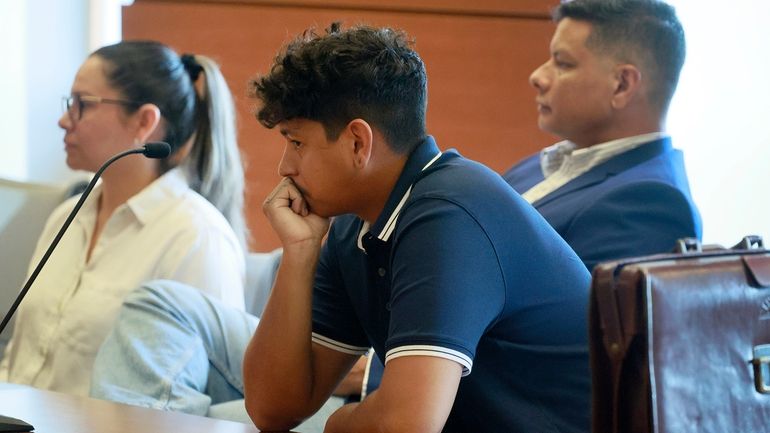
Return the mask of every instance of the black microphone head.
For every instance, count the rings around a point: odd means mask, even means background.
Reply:
[[[157,141],[159,142],[149,142],[144,145],[143,150],[144,148],[143,154],[148,158],[157,159],[161,159],[165,158],[169,156],[171,152],[171,146],[167,143]]]

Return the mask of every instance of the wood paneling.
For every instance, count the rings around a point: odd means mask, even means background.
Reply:
[[[541,0],[478,0],[474,1],[462,0],[309,0],[143,0],[147,2],[217,3],[240,4],[244,5],[274,7],[288,7],[318,9],[339,9],[365,11],[424,13],[435,15],[449,14],[450,15],[510,17],[520,17],[548,18],[551,7],[557,3]]]
[[[523,157],[552,142],[554,138],[539,131],[536,125],[534,94],[528,83],[529,73],[547,57],[548,43],[554,26],[543,12],[541,18],[467,14],[437,14],[402,11],[378,11],[359,8],[312,7],[316,0],[296,2],[297,6],[273,6],[270,2],[178,1],[138,1],[124,9],[123,26],[125,39],[148,38],[163,41],[179,51],[206,54],[218,60],[237,100],[240,140],[247,164],[247,216],[254,235],[253,250],[267,250],[279,245],[260,210],[261,201],[278,181],[277,167],[282,151],[282,139],[277,131],[264,130],[252,117],[253,103],[245,96],[248,78],[267,71],[276,53],[285,42],[308,27],[325,28],[331,21],[340,20],[349,25],[359,23],[402,28],[416,39],[416,47],[426,64],[429,82],[428,129],[442,148],[456,148],[467,157],[481,161],[497,171],[502,171]],[[456,1],[421,0],[411,4],[448,7],[468,3]],[[502,7],[503,0],[478,1],[478,8]],[[519,5],[540,5],[545,12],[553,2],[520,0]],[[338,6],[352,2],[324,1]],[[400,1],[387,3],[398,6],[410,2]],[[370,5],[376,2],[365,0],[361,4]]]

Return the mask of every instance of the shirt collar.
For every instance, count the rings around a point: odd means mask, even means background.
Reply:
[[[562,141],[542,149],[540,153],[540,164],[544,177],[548,177],[557,171],[562,165],[566,156],[572,153],[576,146],[574,143],[567,140]]]
[[[383,210],[372,226],[364,220],[358,238],[358,247],[365,251],[362,241],[364,237],[368,233],[382,241],[387,242],[395,228],[400,212],[410,195],[413,186],[422,172],[433,164],[442,155],[432,136],[427,136],[413,151],[409,157],[389,197]]]
[[[139,222],[143,224],[155,218],[166,209],[166,205],[170,204],[172,199],[182,196],[189,188],[187,180],[185,175],[181,168],[174,168],[164,174],[131,198],[126,202],[126,206],[133,212]]]
[[[540,154],[540,164],[544,177],[547,178],[559,170],[567,160],[572,160],[582,166],[588,161],[594,161],[605,160],[613,156],[632,149],[642,144],[669,136],[663,132],[653,132],[614,140],[590,146],[586,148],[577,149],[575,144],[567,140],[562,141],[543,149]],[[597,158],[600,154],[603,158]]]

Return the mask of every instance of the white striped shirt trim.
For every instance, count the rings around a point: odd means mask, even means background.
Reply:
[[[359,233],[357,241],[357,245],[360,250],[366,252],[366,251],[363,246],[362,241],[364,235],[368,232],[370,225],[368,222],[364,221],[362,225],[362,227]]]
[[[462,377],[466,376],[471,373],[473,362],[471,358],[461,352],[439,346],[421,345],[409,345],[393,348],[387,352],[385,362],[386,363],[393,359],[405,356],[430,356],[442,358],[454,361],[458,363],[462,366]]]
[[[402,198],[394,210],[389,219],[384,226],[382,232],[378,236],[378,238],[384,241],[387,241],[395,228],[398,217],[400,214],[401,209],[406,201],[410,195],[413,186],[410,186],[402,197]]]
[[[362,382],[361,390],[360,395],[360,400],[363,401],[367,394],[368,385],[371,368],[374,356],[377,356],[372,349],[367,353],[367,362],[365,367],[364,376]]]
[[[313,342],[334,350],[348,354],[355,355],[365,355],[368,351],[370,347],[362,347],[350,345],[337,341],[316,333],[312,333],[311,338]]]
[[[400,212],[404,204],[410,195],[412,189],[411,185],[407,190],[384,226],[382,232],[378,236],[379,239],[383,241],[388,241],[395,228],[397,220],[400,214]],[[443,153],[439,152],[420,170],[423,171],[432,165]]]

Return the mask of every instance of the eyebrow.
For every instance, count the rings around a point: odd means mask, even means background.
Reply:
[[[567,52],[562,49],[557,49],[552,52],[552,57],[563,60],[572,61],[574,61],[574,56],[573,56],[568,52]]]

